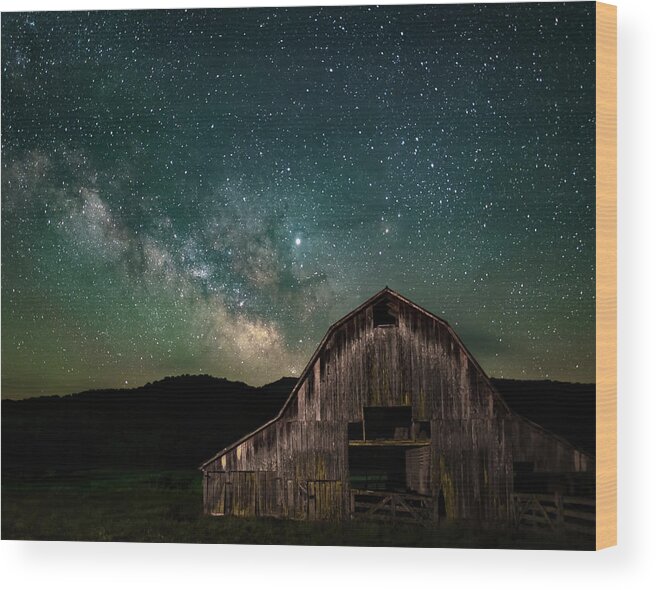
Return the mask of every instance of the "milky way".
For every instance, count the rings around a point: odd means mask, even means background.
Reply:
[[[257,384],[300,373],[328,326],[386,284],[449,321],[491,376],[594,381],[595,254],[594,129],[594,3],[540,4],[2,14],[2,393],[9,397],[68,392],[94,387],[132,387],[170,374],[207,373]]]

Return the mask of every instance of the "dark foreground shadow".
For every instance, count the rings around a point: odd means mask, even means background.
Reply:
[[[200,475],[193,471],[89,471],[29,476],[2,476],[2,539],[29,540],[199,543],[308,545],[424,547],[578,550],[594,550],[594,538],[588,535],[557,534],[546,531],[518,530],[510,527],[486,528],[448,522],[432,529],[415,525],[360,521],[313,523],[261,518],[208,517],[201,513],[202,499]]]

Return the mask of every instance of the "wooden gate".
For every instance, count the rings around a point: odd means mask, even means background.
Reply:
[[[513,497],[514,503],[514,516],[516,527],[530,527],[547,528],[551,530],[565,530],[594,535],[596,518],[594,499],[563,496],[557,493],[553,495],[541,494],[515,493]]]
[[[408,522],[414,522],[424,525],[428,525],[433,515],[433,502],[432,497],[423,495],[381,491],[351,489],[351,517]]]

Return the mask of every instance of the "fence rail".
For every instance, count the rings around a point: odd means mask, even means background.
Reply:
[[[415,522],[424,525],[430,522],[433,509],[433,504],[431,496],[384,491],[365,490],[351,489],[351,518],[360,518],[411,522]]]
[[[558,493],[552,495],[540,494],[516,493],[513,497],[514,520],[517,527],[534,527],[547,528],[553,530],[567,530],[587,534],[595,535],[596,513],[596,504],[594,499],[564,496]]]

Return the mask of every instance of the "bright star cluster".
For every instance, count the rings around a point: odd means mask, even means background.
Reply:
[[[328,326],[386,284],[451,322],[490,376],[593,381],[595,373],[595,70],[594,3],[575,3],[21,13],[2,14],[2,394],[9,397],[71,392],[92,387],[125,387],[181,373],[207,373],[257,384],[300,373]]]

